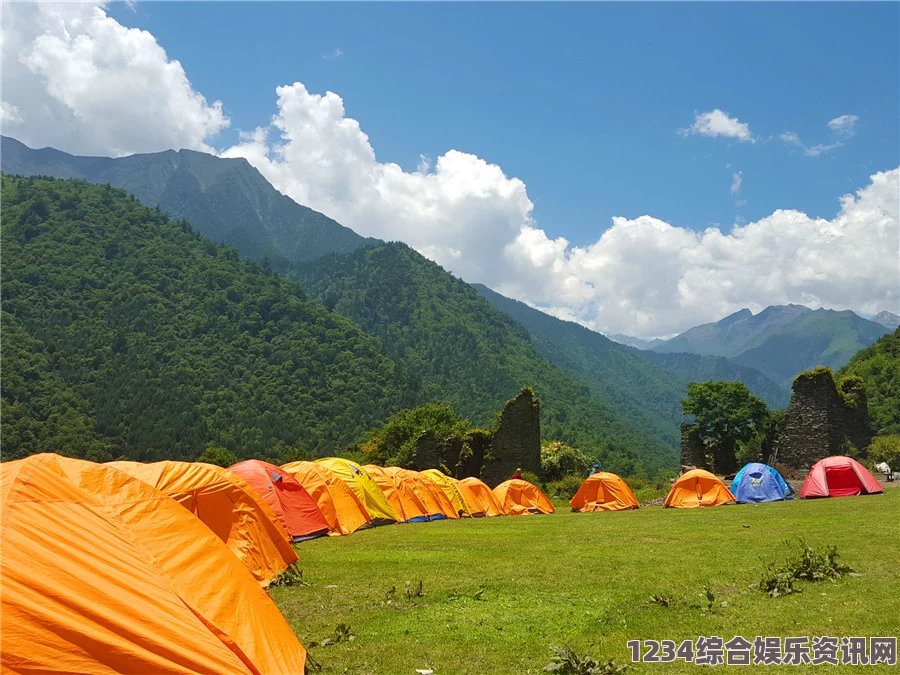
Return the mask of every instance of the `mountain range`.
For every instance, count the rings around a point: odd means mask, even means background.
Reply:
[[[170,440],[178,426],[169,419],[177,400],[184,405],[185,442],[221,443],[244,455],[271,444],[334,453],[401,406],[443,399],[479,425],[491,425],[496,410],[522,386],[532,386],[542,401],[542,429],[546,438],[580,445],[624,472],[673,466],[679,441],[680,403],[689,380],[739,379],[772,407],[786,406],[791,378],[801,370],[819,364],[841,367],[858,349],[874,343],[888,328],[848,312],[815,311],[799,305],[769,308],[754,316],[748,309],[667,340],[626,346],[577,324],[557,319],[479,285],[470,286],[403,244],[368,239],[281,194],[243,159],[224,159],[192,151],[172,151],[119,158],[77,157],[49,148],[37,151],[3,136],[0,163],[5,174],[78,178],[102,185],[98,190],[76,181],[72,192],[98,208],[102,222],[119,222],[102,208],[131,209],[110,186],[120,186],[150,208],[127,229],[129,236],[154,239],[150,230],[162,228],[166,237],[192,236],[190,264],[173,253],[154,261],[164,269],[162,277],[148,270],[148,262],[124,256],[109,224],[103,256],[43,237],[36,223],[42,210],[16,203],[14,208],[27,210],[19,229],[4,227],[4,263],[10,255],[76,261],[82,282],[65,273],[66,283],[91,287],[94,272],[78,267],[82,257],[101,267],[110,259],[140,270],[138,287],[146,305],[128,302],[128,323],[99,331],[92,345],[103,354],[105,338],[136,356],[130,366],[145,368],[149,378],[186,389],[157,411],[151,436]],[[63,367],[46,376],[72,394],[82,427],[95,429],[96,443],[138,443],[133,454],[157,457],[165,453],[165,442],[143,449],[129,425],[145,398],[136,391],[118,405]],[[184,370],[165,376],[161,356],[169,349],[183,365],[192,349],[180,332],[165,343],[147,342],[147,321],[183,325],[182,315],[197,316],[192,326],[215,326],[200,361],[212,360],[217,340],[236,340],[242,325],[254,357],[234,352],[232,341],[220,344],[217,365],[206,368],[209,379],[185,379]],[[40,353],[61,340],[56,329],[41,323],[55,311],[34,300],[33,312],[22,303],[7,303],[8,287],[23,289],[45,277],[4,264],[4,336],[33,346],[28,363],[42,363]],[[284,406],[302,400],[288,395],[282,405],[244,400],[253,387],[268,392],[268,378],[306,400],[304,413],[293,418]],[[203,271],[205,287],[192,277],[193,295],[179,294],[177,307],[171,306],[172,270],[182,264]],[[83,233],[82,208],[70,210],[55,186],[41,184],[65,228]],[[204,390],[236,376],[257,384],[235,390],[216,417]],[[268,319],[292,286],[305,309],[284,326]],[[116,309],[85,293],[65,300],[74,318]],[[128,392],[126,361],[100,361],[107,386]],[[254,338],[288,330],[276,361]],[[136,281],[113,266],[102,287],[135,287]],[[276,369],[286,358],[307,376],[298,381]],[[226,259],[230,267],[211,281],[207,269],[218,266],[199,251],[215,260]],[[254,267],[214,244],[232,246],[242,257],[269,263]],[[269,288],[272,270],[292,280]],[[230,409],[238,420],[232,429],[221,428]],[[308,376],[319,366],[335,381]],[[879,317],[887,323],[898,317],[885,311]],[[78,377],[99,378],[87,369]],[[358,384],[357,399],[347,398]],[[132,250],[146,246],[134,240]]]
[[[75,156],[52,148],[32,149],[13,138],[1,137],[0,170],[10,175],[76,178],[120,188],[133,195],[144,205],[159,208],[174,217],[188,220],[193,228],[217,243],[232,246],[243,256],[257,260],[267,259],[276,270],[284,269],[297,262],[313,260],[329,253],[350,251],[379,241],[364,238],[322,214],[295,202],[274,189],[262,175],[243,158],[228,159],[189,150],[169,151],[116,158]]]

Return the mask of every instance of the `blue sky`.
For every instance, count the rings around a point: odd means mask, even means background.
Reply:
[[[664,337],[745,308],[792,303],[872,314],[900,308],[900,3],[633,2],[517,3],[138,2],[131,5],[89,0],[81,3],[2,3],[2,131],[33,147],[52,146],[71,153],[116,156],[181,147],[246,159],[282,193],[368,236],[403,241],[458,276],[603,332]]]
[[[421,153],[434,158],[451,148],[478,155],[526,182],[536,218],[550,237],[563,236],[576,245],[593,242],[614,216],[653,215],[675,225],[696,229],[757,219],[779,208],[795,208],[815,216],[830,217],[840,208],[836,198],[863,185],[872,172],[896,167],[900,145],[898,30],[900,5],[893,3],[630,3],[460,3],[456,4],[208,3],[138,3],[134,11],[115,3],[109,12],[122,23],[151,31],[170,56],[181,61],[194,87],[210,100],[221,99],[232,124],[212,145],[224,148],[236,139],[237,131],[265,124],[273,113],[276,86],[301,80],[312,93],[336,92],[343,98],[348,116],[358,119],[379,157],[413,171]],[[675,133],[691,124],[695,113],[716,108],[750,125],[752,134],[772,140],[751,144]],[[827,121],[847,113],[859,116],[858,131],[845,145],[814,158],[776,138],[791,130],[809,145],[831,141]],[[729,191],[737,170],[742,171],[741,206]]]

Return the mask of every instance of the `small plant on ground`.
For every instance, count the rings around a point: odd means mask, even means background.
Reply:
[[[303,571],[294,564],[281,572],[269,583],[269,587],[309,586],[311,584],[303,579]]]
[[[543,672],[550,672],[562,675],[618,675],[624,673],[628,670],[628,666],[617,664],[612,660],[605,663],[601,663],[589,655],[578,657],[572,649],[550,646],[550,650],[554,654],[549,664],[543,668]]]
[[[356,636],[352,634],[349,626],[343,623],[339,623],[335,628],[334,632],[329,636],[320,641],[312,641],[308,643],[307,647],[323,647],[336,644],[343,642],[351,642],[355,640]]]
[[[660,605],[664,607],[670,607],[674,602],[674,598],[669,595],[662,595],[654,594],[650,596],[649,601],[652,604],[656,604]]]
[[[406,589],[405,593],[408,600],[411,601],[417,597],[424,597],[423,585],[423,581],[421,579],[414,589],[409,581],[406,582]]]
[[[824,552],[818,553],[801,538],[799,542],[799,551],[797,556],[788,558],[782,566],[770,565],[764,570],[758,588],[773,597],[798,593],[803,590],[794,584],[798,581],[816,582],[828,580],[833,583],[844,576],[856,574],[851,567],[838,561],[839,555],[835,546],[826,546]]]

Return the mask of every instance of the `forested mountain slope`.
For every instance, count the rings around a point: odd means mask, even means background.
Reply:
[[[193,228],[216,242],[235,247],[242,256],[261,261],[266,258],[279,270],[294,262],[313,260],[331,252],[348,252],[379,241],[364,238],[321,213],[296,203],[276,190],[262,175],[243,158],[228,159],[190,150],[169,151],[116,158],[74,156],[52,148],[32,149],[12,138],[1,137],[0,167],[5,174],[81,179],[124,189],[144,204],[168,212],[175,218],[187,219]]]
[[[648,469],[674,465],[676,449],[629,422],[622,415],[593,396],[587,385],[559,366],[552,364],[535,351],[528,331],[484,300],[472,287],[401,243],[393,243],[340,256],[329,256],[298,269],[297,277],[310,292],[335,311],[348,317],[381,339],[386,352],[420,378],[427,397],[447,401],[477,424],[489,424],[508,398],[524,386],[532,386],[542,402],[542,433],[545,438],[561,440],[606,458],[609,468],[629,473],[633,458],[640,458]]]
[[[336,452],[397,410],[423,401],[418,383],[382,351],[379,341],[259,264],[240,260],[235,249],[218,246],[182,222],[142,205],[122,191],[83,182],[2,177],[2,407],[3,457],[7,459],[47,450],[99,459],[193,459],[209,444],[226,447],[239,456],[275,457],[281,449],[299,447],[317,453]]]

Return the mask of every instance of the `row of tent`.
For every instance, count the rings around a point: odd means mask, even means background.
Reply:
[[[0,465],[3,554],[0,558],[0,632],[3,636],[2,669],[17,672],[46,670],[52,663],[69,672],[188,672],[257,673],[304,672],[306,651],[263,588],[298,559],[292,543],[321,535],[343,535],[378,524],[555,512],[551,502],[534,484],[516,478],[491,489],[477,478],[455,479],[435,470],[417,472],[391,467],[361,466],[345,459],[334,458],[276,466],[252,459],[225,469],[208,464],[177,462],[100,464],[43,453]],[[752,463],[737,474],[730,490],[715,475],[699,469],[687,472],[674,482],[665,506],[684,508],[790,498],[791,489],[772,467]],[[840,496],[881,492],[881,486],[862,465],[847,457],[831,457],[813,466],[799,497]],[[624,480],[612,473],[598,473],[587,478],[569,504],[578,512],[638,509],[638,501]]]
[[[729,489],[718,477],[707,471],[698,468],[687,472],[675,481],[665,503],[667,507],[688,508],[710,506],[732,503],[759,503],[794,499],[793,490],[774,467],[760,463],[749,463],[736,473]],[[867,469],[856,460],[845,456],[827,457],[812,466],[802,486],[799,497],[803,499],[850,496],[883,493],[883,488]]]

